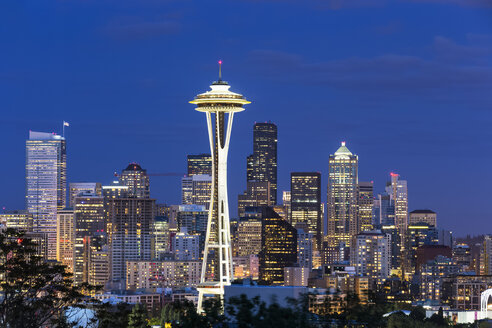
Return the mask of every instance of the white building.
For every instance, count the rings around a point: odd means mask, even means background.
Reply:
[[[33,214],[33,231],[47,234],[48,242],[48,259],[56,259],[56,240],[57,218],[57,210],[62,209],[66,207],[66,139],[53,133],[48,133],[29,131],[29,138],[26,142],[26,207],[29,213]]]
[[[297,229],[297,251],[298,263],[299,267],[307,268],[311,269],[313,266],[313,234],[305,231],[304,229]]]
[[[172,250],[175,255],[175,259],[181,261],[200,260],[200,234],[193,234],[191,235],[186,232],[186,229],[184,229],[173,237],[172,246]]]

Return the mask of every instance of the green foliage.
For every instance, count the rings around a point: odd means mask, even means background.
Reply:
[[[108,303],[104,303],[97,306],[96,311],[96,317],[94,321],[97,321],[98,325],[96,326],[99,328],[126,328],[128,324],[128,318],[131,312],[131,307],[126,303],[121,302],[114,306]]]
[[[63,321],[64,311],[67,307],[81,303],[83,296],[78,289],[72,286],[71,274],[66,272],[65,266],[44,261],[41,257],[36,254],[36,244],[26,238],[24,234],[13,229],[6,229],[0,233],[0,289],[3,295],[0,305],[0,327],[18,328],[35,328],[50,325],[57,325],[61,327],[68,325],[67,320]]]
[[[146,328],[148,327],[147,314],[147,309],[144,305],[140,304],[136,304],[133,308],[129,316],[128,317],[128,328]]]

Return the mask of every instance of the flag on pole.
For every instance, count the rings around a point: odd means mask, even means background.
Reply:
[[[69,124],[69,123],[65,121],[63,121],[63,126],[67,126],[68,128]]]

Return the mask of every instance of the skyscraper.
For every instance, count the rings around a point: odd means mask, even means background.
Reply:
[[[260,280],[269,284],[280,285],[284,283],[284,268],[293,266],[297,261],[297,231],[292,225],[283,219],[270,207],[266,207],[264,210],[261,235],[262,240],[261,249],[259,256],[260,266]]]
[[[196,175],[207,175],[212,176],[212,156],[209,154],[200,154],[198,155],[188,155],[187,158],[188,169],[187,170],[187,175],[190,177]]]
[[[69,183],[69,193],[68,191],[69,199],[69,207],[72,208],[74,207],[74,198],[80,194],[84,192],[87,192],[100,196],[102,195],[102,188],[101,183],[91,182],[79,182],[77,183]]]
[[[306,223],[308,227],[308,232],[312,234],[316,239],[315,243],[319,250],[322,240],[322,219],[321,196],[321,174],[318,172],[291,172],[291,223],[294,227],[298,223]]]
[[[391,268],[391,237],[389,234],[385,234],[378,230],[366,231],[358,234],[353,238],[351,250],[351,264],[355,267],[357,275],[367,276],[369,277],[378,284],[381,284],[384,280],[390,276]]]
[[[29,138],[26,142],[26,207],[29,213],[33,214],[33,231],[36,232],[46,233],[48,238],[47,253],[48,259],[56,259],[56,240],[57,218],[57,210],[64,208],[66,204],[67,191],[66,186],[66,139],[53,133],[47,133],[30,131]]]
[[[343,141],[340,148],[334,154],[329,157],[328,197],[327,208],[327,240],[330,247],[338,247],[342,242],[347,246],[351,244],[352,237],[358,233],[358,201],[357,197],[358,175],[358,157],[350,152]]]
[[[373,224],[372,220],[373,216],[374,198],[373,193],[373,182],[359,182],[357,188],[358,210],[358,232],[364,231],[368,231],[373,230]]]
[[[412,225],[422,223],[426,223],[431,226],[436,227],[437,227],[437,214],[433,211],[428,209],[424,209],[422,210],[415,210],[411,212],[410,212],[409,216],[408,225]]]
[[[108,201],[108,229],[111,257],[111,281],[116,284],[119,283],[119,287],[125,286],[124,281],[126,277],[126,261],[150,260],[152,255],[152,241],[151,243],[153,225],[153,221],[155,217],[155,200],[148,198],[115,198]]]
[[[130,163],[127,168],[123,170],[121,175],[119,179],[121,184],[128,186],[129,197],[144,198],[150,198],[150,189],[149,178],[146,170],[142,169],[138,163]]]
[[[3,222],[7,228],[12,228],[26,232],[33,232],[33,215],[27,211],[23,210],[13,210],[11,211],[6,211],[2,214],[0,214],[0,222]]]
[[[211,200],[205,243],[204,255],[200,287],[199,288],[198,311],[201,312],[204,295],[224,295],[224,286],[230,285],[233,274],[233,268],[228,201],[227,194],[227,158],[234,114],[244,110],[243,105],[250,103],[242,95],[229,91],[230,86],[219,76],[219,80],[212,83],[210,91],[197,95],[191,103],[197,105],[196,110],[206,113],[210,145],[213,160],[212,171],[213,180]]]
[[[270,192],[271,190],[269,182],[249,181],[247,183],[247,190],[242,194],[238,195],[238,216],[239,218],[243,217],[246,207],[250,207],[271,206],[271,201]]]
[[[103,196],[97,195],[90,193],[82,193],[74,198],[74,227],[75,231],[74,236],[75,243],[74,244],[74,284],[88,283],[89,279],[91,246],[93,248],[94,239],[98,239],[103,234],[104,244],[106,243],[106,224],[104,208],[104,200]]]
[[[210,201],[212,181],[212,176],[208,175],[196,174],[195,175],[183,177],[182,180],[182,204],[187,205],[201,205],[205,206],[208,211],[210,205]]]
[[[59,210],[57,214],[57,231],[56,260],[62,264],[67,266],[68,271],[73,272],[74,258],[75,230],[74,213],[73,209],[69,208],[64,208],[66,209]]]
[[[263,123],[255,123],[253,129],[253,154],[247,157],[247,181],[270,182],[270,190],[271,204],[273,205],[277,204],[277,127],[274,123],[268,122]]]
[[[408,194],[407,181],[403,180],[400,180],[400,176],[394,172],[390,173],[391,181],[387,183],[386,191],[390,196],[394,203],[395,209],[395,224],[399,231],[403,235],[406,230],[408,223]]]

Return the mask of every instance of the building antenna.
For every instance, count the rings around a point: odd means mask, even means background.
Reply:
[[[219,81],[222,81],[222,76],[221,72],[222,60],[220,60],[218,61],[219,67]]]

